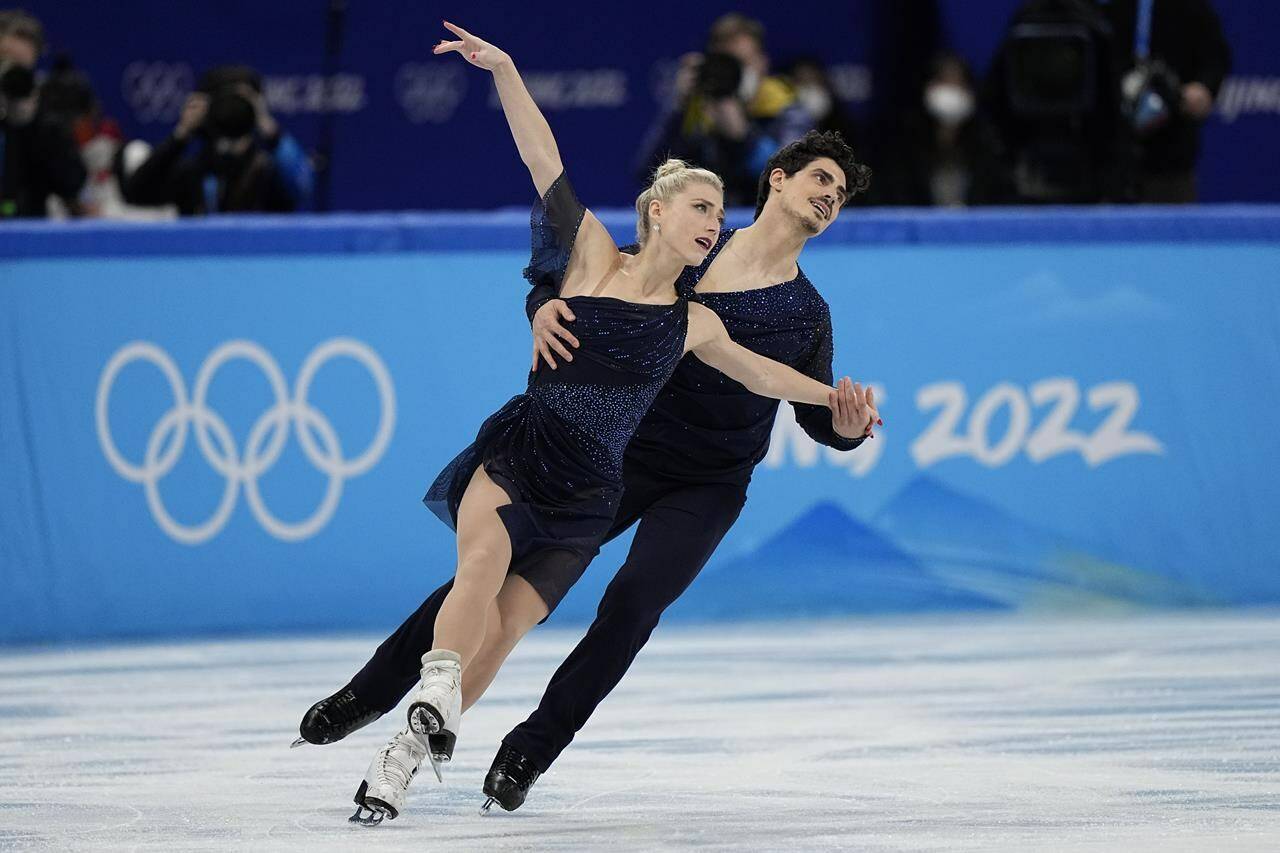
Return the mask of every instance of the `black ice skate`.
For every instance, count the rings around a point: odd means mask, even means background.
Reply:
[[[301,736],[292,743],[293,748],[308,743],[319,745],[334,743],[378,719],[384,713],[369,707],[357,697],[351,687],[345,687],[336,693],[314,704],[303,717],[299,730]]]
[[[528,758],[512,747],[504,743],[500,748],[485,779],[483,791],[487,798],[481,810],[482,814],[486,814],[495,801],[506,811],[513,811],[523,804],[530,788],[540,775],[539,771]]]

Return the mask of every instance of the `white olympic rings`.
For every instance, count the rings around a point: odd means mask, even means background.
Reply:
[[[224,342],[204,361],[197,374],[193,396],[188,402],[186,385],[172,358],[161,348],[144,340],[129,343],[116,352],[104,367],[97,389],[95,413],[99,442],[109,463],[124,478],[144,485],[148,506],[161,529],[174,540],[192,546],[209,540],[223,530],[233,511],[239,486],[243,483],[248,506],[265,531],[283,541],[299,541],[313,536],[328,523],[336,511],[345,480],[366,473],[378,462],[390,442],[395,420],[395,394],[390,374],[378,355],[364,343],[351,338],[335,338],[318,345],[305,359],[291,398],[282,373],[274,358],[259,344],[244,339]],[[379,426],[369,446],[355,459],[345,460],[337,434],[328,418],[308,403],[308,393],[318,369],[329,360],[343,355],[362,363],[374,380],[380,400]],[[152,428],[141,465],[126,460],[115,445],[108,417],[109,398],[119,371],[136,360],[154,364],[167,379],[175,403]],[[321,503],[310,517],[298,523],[283,522],[266,509],[257,480],[276,464],[283,451],[292,424],[305,457],[329,479]],[[242,458],[225,420],[207,406],[207,395],[215,373],[226,362],[238,359],[254,363],[267,379],[276,402],[254,421]],[[198,446],[211,467],[227,480],[218,506],[207,520],[193,526],[182,525],[171,516],[160,497],[159,482],[173,470],[185,447],[189,425],[193,426]]]

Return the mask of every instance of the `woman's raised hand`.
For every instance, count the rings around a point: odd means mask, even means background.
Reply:
[[[483,69],[492,71],[503,63],[509,60],[509,56],[501,50],[448,21],[444,21],[443,26],[459,38],[455,40],[442,40],[433,49],[433,53],[438,55],[453,51],[459,53],[470,63]]]

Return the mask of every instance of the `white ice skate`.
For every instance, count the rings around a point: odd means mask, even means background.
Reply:
[[[437,777],[442,782],[441,764],[451,759],[460,723],[462,698],[460,657],[454,652],[446,650],[435,650],[423,655],[422,680],[412,699],[408,712],[409,727],[426,749]]]
[[[358,807],[349,820],[367,826],[376,826],[385,818],[395,819],[404,806],[408,787],[426,755],[426,751],[416,736],[407,728],[391,739],[377,754],[370,765],[353,799]]]

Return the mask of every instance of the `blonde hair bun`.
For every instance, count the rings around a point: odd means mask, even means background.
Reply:
[[[673,158],[667,160],[657,167],[654,173],[653,180],[655,182],[663,178],[677,173],[683,170],[693,168],[690,164],[685,161],[680,159]]]

